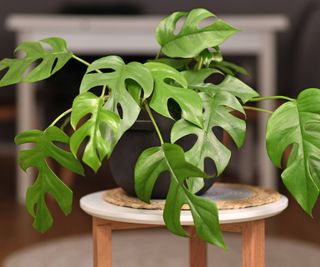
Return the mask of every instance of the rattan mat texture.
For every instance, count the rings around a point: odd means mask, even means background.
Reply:
[[[238,184],[224,183],[216,183],[202,196],[213,200],[216,203],[218,210],[237,209],[259,206],[277,201],[280,197],[279,193],[275,191],[254,186]],[[122,188],[115,188],[104,192],[103,196],[104,200],[115,205],[139,209],[145,209],[160,210],[164,209],[165,201],[166,200],[152,199],[149,204],[142,201],[135,197],[129,196]],[[186,204],[181,208],[187,211],[190,207]]]

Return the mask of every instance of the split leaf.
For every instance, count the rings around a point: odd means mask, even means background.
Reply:
[[[151,71],[155,81],[155,85],[154,92],[151,99],[150,103],[150,107],[157,112],[166,117],[172,118],[168,109],[168,100],[172,99],[177,102],[180,107],[182,111],[182,117],[186,120],[199,126],[202,126],[202,114],[201,100],[197,93],[192,90],[187,88],[187,82],[185,79],[178,71],[171,67],[162,63],[154,62],[149,62],[144,65]]]
[[[170,172],[170,185],[164,210],[164,220],[169,230],[178,235],[185,236],[187,235],[180,223],[180,216],[182,204],[188,204],[192,214],[196,230],[200,238],[208,242],[216,245],[220,247],[224,247],[224,243],[222,233],[219,226],[218,211],[214,202],[208,199],[197,196],[191,193],[185,186],[185,179],[192,177],[209,177],[195,166],[187,162],[185,158],[183,149],[177,145],[165,143],[162,146],[149,148],[142,152],[136,164],[135,171],[135,189],[139,198],[146,202],[150,202],[150,197],[155,183],[160,174],[165,171]]]
[[[281,160],[284,153],[288,146],[293,145],[288,160],[287,165],[281,176],[284,183],[288,189],[297,201],[306,212],[311,215],[313,207],[319,197],[320,187],[320,128],[320,89],[307,89],[300,93],[296,101],[291,101],[281,105],[271,116],[268,120],[266,138],[267,150],[270,158],[276,166],[281,167]]]
[[[73,103],[71,117],[71,124],[75,131],[70,139],[70,146],[72,153],[76,156],[82,142],[83,142],[87,136],[89,139],[85,147],[82,160],[96,172],[100,167],[103,159],[112,152],[111,145],[104,138],[102,129],[108,128],[115,132],[119,129],[120,117],[115,113],[104,108],[104,100],[90,92],[85,92],[76,97]],[[85,119],[89,114],[90,116],[77,130],[76,128],[81,119]]]
[[[244,114],[244,111],[240,103],[236,97],[227,92],[218,92],[211,97],[204,93],[200,93],[202,100],[204,112],[203,113],[203,129],[182,119],[176,122],[173,127],[171,133],[171,142],[175,142],[184,137],[190,135],[197,135],[197,140],[191,149],[186,152],[186,160],[201,169],[204,169],[204,163],[206,158],[212,159],[215,164],[217,171],[217,175],[221,174],[228,164],[231,156],[231,151],[221,142],[221,138],[217,137],[213,131],[213,127],[219,127],[225,130],[231,136],[238,148],[242,146],[245,137],[246,127],[245,121],[233,115],[231,112],[235,110]],[[187,184],[192,192],[200,190],[203,185],[198,181],[195,183],[192,179],[190,183]]]
[[[64,40],[60,38],[53,37],[51,38],[44,39],[38,42],[24,42],[17,46],[14,52],[23,52],[25,53],[24,57],[14,58],[6,58],[0,61],[0,71],[8,69],[0,81],[0,86],[5,86],[22,82],[33,82],[42,80],[48,78],[62,68],[69,60],[72,57],[73,53],[68,49]],[[49,45],[49,49],[45,49],[44,45]],[[30,72],[26,74],[26,73],[29,68]],[[33,66],[33,62],[38,65]]]
[[[150,96],[153,90],[153,79],[151,74],[147,68],[143,64],[136,62],[131,62],[126,65],[120,57],[116,56],[107,56],[94,61],[88,68],[86,73],[81,83],[80,90],[81,93],[98,86],[107,86],[110,91],[110,95],[105,105],[105,108],[118,114],[121,118],[119,130],[115,133],[107,129],[105,131],[105,137],[113,148],[125,131],[131,127],[136,120],[140,112],[140,107],[135,96],[140,95],[141,94],[135,90],[140,87],[143,93],[143,98],[145,99]],[[97,73],[96,69],[102,72],[107,70],[109,72]],[[134,91],[127,91],[134,86]]]
[[[235,96],[240,99],[244,103],[253,98],[259,96],[257,92],[249,86],[237,78],[231,75],[226,75],[221,83],[215,84],[208,82],[203,82],[213,74],[217,73],[224,74],[215,69],[207,68],[209,69],[193,70],[181,72],[187,80],[189,87],[200,91],[208,93],[209,95],[213,95],[218,92],[227,92]]]
[[[35,183],[28,188],[26,196],[26,206],[29,213],[34,219],[34,223],[33,225],[38,231],[43,232],[47,231],[53,224],[53,220],[46,204],[45,196],[48,193],[55,198],[59,206],[66,216],[71,211],[72,205],[72,192],[55,174],[48,165],[47,158],[51,158],[56,161],[62,166],[76,173],[83,175],[83,169],[80,163],[72,154],[57,146],[54,142],[65,144],[69,144],[69,138],[65,133],[55,126],[53,126],[46,129],[45,131],[33,130],[28,131],[18,134],[15,139],[15,143],[19,145],[29,143],[35,143],[35,148],[20,151],[18,161],[21,168],[26,171],[28,168],[33,167],[38,171]]]
[[[220,45],[229,37],[239,31],[235,28],[220,19],[214,21],[209,24],[202,27],[199,24],[205,20],[215,18],[215,15],[205,9],[199,8],[193,10],[188,13],[184,12],[176,12],[162,20],[156,30],[156,37],[158,42],[162,47],[161,51],[166,55],[170,57],[176,57],[189,58],[197,56],[202,50]],[[186,18],[184,23],[180,30],[176,34],[177,22],[186,16]]]

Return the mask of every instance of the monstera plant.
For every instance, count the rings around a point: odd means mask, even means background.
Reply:
[[[69,50],[65,41],[57,37],[44,39],[37,42],[24,42],[17,46],[15,52],[21,52],[21,57],[3,59],[0,63],[1,78],[0,85],[5,86],[23,82],[36,82],[54,75],[71,59],[87,65],[87,70],[82,79],[79,94],[75,96],[72,107],[61,114],[45,130],[30,130],[18,134],[15,139],[16,144],[34,143],[33,148],[21,151],[18,160],[23,171],[33,167],[37,170],[34,184],[29,187],[26,196],[27,211],[34,217],[34,228],[45,233],[54,222],[46,203],[46,194],[51,194],[66,215],[70,212],[72,204],[72,193],[47,164],[50,158],[77,174],[84,175],[83,164],[87,165],[97,172],[104,160],[109,157],[124,133],[133,126],[142,109],[148,114],[158,137],[158,145],[144,150],[136,162],[134,180],[137,197],[149,203],[153,188],[160,174],[167,171],[170,175],[170,183],[163,215],[168,229],[174,233],[182,236],[186,234],[179,221],[182,204],[189,204],[199,238],[223,248],[224,243],[219,224],[217,207],[214,202],[197,194],[204,184],[204,180],[212,177],[204,172],[204,161],[209,158],[214,164],[218,177],[227,166],[232,154],[213,130],[218,127],[228,133],[238,148],[244,143],[246,128],[246,110],[270,113],[270,117],[266,129],[266,147],[271,160],[275,165],[284,169],[281,176],[285,185],[305,211],[310,214],[319,197],[320,181],[320,90],[313,88],[302,91],[295,100],[284,96],[262,96],[236,77],[238,73],[246,74],[244,69],[224,60],[219,46],[229,37],[239,31],[205,9],[198,8],[188,12],[176,12],[164,18],[156,29],[156,38],[160,46],[157,57],[145,63],[133,62],[125,63],[119,56],[109,55],[88,63]],[[154,115],[165,117],[175,121],[171,130],[171,141],[164,139]],[[261,109],[249,103],[279,99],[286,102],[274,111]],[[196,141],[186,151],[176,142],[189,135],[196,135]],[[287,164],[282,166],[283,154],[289,149]],[[73,132],[65,131],[66,125],[71,125]],[[217,75],[222,81],[215,83]]]

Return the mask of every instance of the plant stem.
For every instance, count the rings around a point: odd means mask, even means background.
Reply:
[[[62,113],[51,123],[49,127],[51,127],[55,125],[58,121],[72,111],[72,108],[71,108],[67,110]]]
[[[83,59],[75,55],[72,55],[73,58],[78,61],[84,64],[85,65],[87,65],[89,67],[91,64]],[[96,72],[101,73],[102,73],[100,70],[96,69],[95,70]]]
[[[243,108],[249,110],[253,110],[267,113],[272,114],[273,112],[273,111],[261,108],[254,107],[250,106],[243,106]]]
[[[88,66],[88,68],[91,64],[90,63],[75,55],[72,55],[73,58],[78,61]],[[104,85],[102,90],[101,97],[103,97],[105,93],[106,89],[106,85]],[[102,73],[103,72],[97,69],[94,70],[98,73]]]
[[[153,124],[159,138],[161,145],[164,144],[164,143],[161,133],[155,120],[148,104],[146,100],[143,103],[148,114]]]
[[[256,97],[249,100],[248,102],[255,102],[259,101],[268,100],[280,99],[290,101],[294,101],[295,99],[289,97],[283,96],[269,96],[267,97]]]
[[[197,65],[196,64],[196,69],[199,70],[202,68],[203,62],[203,58],[200,58],[200,59]]]
[[[155,58],[156,60],[159,59],[161,52],[161,48],[157,53]]]
[[[102,92],[100,97],[104,99],[105,94],[106,90],[106,85],[104,85],[102,89]]]

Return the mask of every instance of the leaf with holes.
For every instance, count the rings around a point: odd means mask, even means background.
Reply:
[[[62,68],[69,60],[72,57],[73,53],[68,49],[64,40],[60,38],[49,38],[36,42],[24,42],[17,46],[15,52],[24,52],[26,56],[19,58],[6,58],[0,61],[0,71],[8,69],[0,81],[0,86],[4,86],[14,84],[20,82],[33,82],[42,80],[48,78]],[[35,66],[32,65],[38,61],[36,60],[42,60],[39,64]],[[49,45],[50,49],[47,49],[42,45]],[[26,71],[31,68],[30,72],[26,74]]]
[[[266,138],[267,150],[270,158],[275,165],[280,167],[283,154],[288,146],[292,145],[292,149],[289,155],[286,168],[281,175],[283,182],[291,193],[306,212],[311,215],[313,207],[319,197],[320,187],[320,104],[320,90],[311,88],[300,93],[296,101],[290,101],[280,106],[272,115],[268,120]]]
[[[153,79],[151,74],[145,66],[137,62],[131,62],[126,65],[120,57],[114,56],[107,56],[94,61],[88,68],[86,73],[81,83],[80,89],[81,93],[87,91],[94,87],[101,86],[107,86],[110,90],[111,94],[105,106],[105,108],[119,114],[121,118],[119,130],[115,133],[105,128],[105,137],[112,146],[113,147],[117,142],[125,131],[130,128],[137,118],[140,111],[140,107],[131,94],[132,94],[132,91],[128,92],[129,88],[133,87],[132,82],[136,83],[135,88],[140,87],[143,93],[144,100],[145,99],[150,96],[153,90]],[[111,72],[97,73],[96,70],[102,71],[107,70]],[[135,89],[133,95],[139,94]],[[120,105],[121,111],[118,111]]]
[[[162,20],[156,30],[156,36],[158,43],[162,46],[161,51],[166,55],[170,57],[177,57],[188,58],[197,56],[202,50],[220,45],[230,36],[239,31],[222,20],[217,20],[204,27],[200,28],[199,25],[205,19],[215,18],[215,15],[204,9],[199,8],[193,10],[188,13],[184,12],[176,12]],[[187,17],[181,29],[177,34],[175,33],[177,26],[177,22],[184,17]]]
[[[235,96],[240,99],[244,103],[253,98],[259,96],[257,92],[249,86],[237,78],[231,75],[225,75],[223,81],[219,84],[215,84],[208,82],[203,82],[207,79],[213,74],[218,74],[222,75],[224,74],[215,69],[207,68],[209,69],[193,70],[185,71],[181,72],[188,82],[188,86],[193,89],[208,93],[209,95],[213,95],[219,92],[227,92]]]
[[[145,64],[145,65],[151,72],[154,78],[155,82],[154,92],[151,99],[150,103],[150,107],[157,112],[168,118],[172,118],[168,109],[168,100],[172,99],[177,102],[180,107],[182,111],[182,117],[186,120],[191,122],[199,126],[202,126],[201,100],[197,93],[187,88],[187,82],[183,76],[179,72],[173,68],[167,65],[161,63],[155,62],[150,62]]]
[[[201,169],[204,169],[204,162],[207,157],[214,161],[217,171],[217,175],[220,175],[227,165],[230,159],[231,153],[229,149],[225,146],[213,132],[213,127],[219,127],[228,132],[236,144],[238,148],[243,144],[245,136],[246,126],[245,121],[231,114],[231,112],[236,110],[244,114],[244,110],[236,97],[227,92],[219,92],[212,96],[209,96],[205,93],[200,93],[202,99],[204,112],[203,115],[203,129],[182,119],[176,122],[173,127],[171,133],[171,142],[175,142],[184,137],[190,135],[197,135],[197,140],[190,150],[186,151],[186,160]],[[201,189],[203,184],[196,180],[189,180],[192,182],[187,184],[192,192],[196,192]]]
[[[102,160],[111,153],[111,144],[104,139],[103,134],[102,127],[107,127],[116,132],[119,127],[120,119],[117,114],[104,108],[104,100],[90,92],[85,92],[76,97],[73,103],[70,123],[75,131],[70,139],[70,144],[71,152],[76,156],[79,150],[81,144],[88,136],[89,139],[85,146],[83,154],[82,160],[96,172],[100,168]],[[79,122],[88,116],[91,116],[77,129],[76,129]]]
[[[174,144],[163,144],[162,146],[149,148],[142,152],[136,164],[135,171],[135,189],[139,198],[146,202],[150,202],[150,197],[155,183],[158,177],[162,172],[167,171],[170,173],[170,185],[163,214],[165,223],[169,230],[178,235],[186,236],[186,232],[180,224],[180,215],[182,204],[188,204],[192,214],[196,230],[200,238],[212,244],[222,247],[224,247],[224,243],[222,233],[220,229],[217,209],[215,203],[207,199],[194,195],[185,187],[185,179],[192,177],[209,177],[199,169],[185,160],[184,152],[182,148]]]
[[[48,193],[54,197],[62,211],[67,215],[71,211],[72,205],[72,192],[55,174],[48,165],[47,158],[51,158],[59,163],[59,164],[73,172],[83,175],[83,169],[80,163],[72,154],[57,146],[54,142],[65,144],[69,144],[69,138],[65,133],[55,126],[53,126],[46,129],[45,131],[33,130],[28,131],[18,134],[15,139],[15,143],[19,145],[29,143],[35,143],[35,148],[20,151],[18,161],[21,168],[26,171],[28,168],[32,167],[36,168],[38,172],[35,183],[28,188],[26,196],[26,206],[28,211],[34,219],[34,223],[33,225],[38,231],[43,232],[47,231],[53,224],[53,219],[46,205],[45,196]]]

